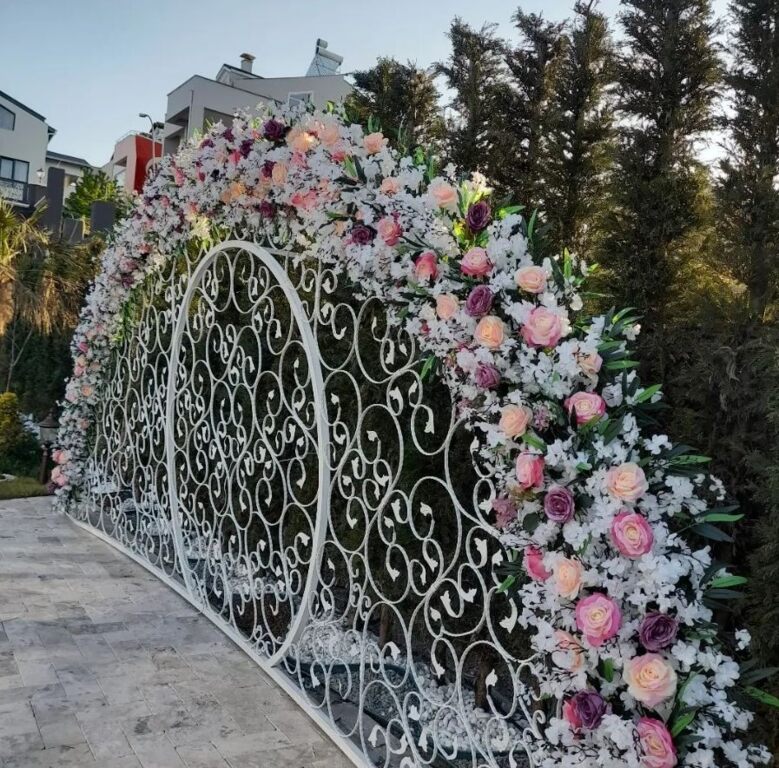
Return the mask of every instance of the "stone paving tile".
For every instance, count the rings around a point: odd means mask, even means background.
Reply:
[[[48,499],[0,501],[0,768],[317,768],[345,768],[351,764],[271,678],[178,595],[127,558],[53,512]]]

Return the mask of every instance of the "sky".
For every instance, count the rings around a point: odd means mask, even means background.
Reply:
[[[475,27],[486,21],[498,23],[500,35],[512,38],[511,18],[519,0],[355,0],[245,0],[241,3],[212,0],[0,0],[0,27],[4,32],[0,49],[0,89],[44,116],[57,132],[49,145],[52,150],[85,158],[96,166],[108,162],[116,140],[130,130],[148,130],[148,121],[137,116],[144,111],[157,120],[164,120],[167,93],[194,74],[213,78],[224,61],[238,66],[241,52],[255,54],[254,72],[266,76],[304,75],[312,58],[317,37],[327,39],[330,50],[345,57],[341,72],[367,69],[382,55],[426,65],[447,58],[450,47],[445,33],[456,14]],[[524,10],[542,12],[549,20],[567,17],[574,0],[521,0]],[[600,7],[611,16],[617,12],[619,0],[601,0]],[[715,7],[722,11],[727,0],[715,0]]]

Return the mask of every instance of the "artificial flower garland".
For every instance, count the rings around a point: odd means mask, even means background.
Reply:
[[[566,253],[558,259],[534,258],[532,226],[516,207],[496,205],[482,175],[459,179],[451,166],[438,175],[427,156],[398,157],[381,133],[346,124],[338,113],[280,113],[220,124],[164,161],[103,255],[103,269],[88,297],[73,343],[74,373],[69,381],[53,478],[62,507],[77,503],[85,478],[89,430],[129,292],[185,248],[192,238],[208,239],[217,228],[282,237],[301,258],[319,258],[368,295],[385,300],[391,320],[418,338],[423,354],[443,378],[478,436],[477,461],[490,472],[494,491],[477,514],[502,531],[502,542],[518,556],[495,578],[522,606],[515,621],[526,631],[537,657],[533,666],[540,696],[552,704],[531,755],[538,766],[750,766],[768,761],[764,747],[743,744],[734,734],[747,729],[752,715],[732,701],[740,669],[718,641],[704,593],[738,580],[713,563],[708,545],[695,549],[679,533],[686,528],[702,533],[735,517],[721,507],[724,488],[699,468],[702,459],[645,430],[661,396],[658,387],[641,387],[628,352],[638,328],[627,312],[582,318],[580,290],[588,269]],[[749,642],[743,630],[735,639],[741,648]]]

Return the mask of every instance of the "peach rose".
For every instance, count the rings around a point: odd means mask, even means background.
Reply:
[[[317,138],[312,133],[298,129],[294,129],[287,135],[287,141],[290,147],[297,153],[304,154],[314,147],[317,142]]]
[[[381,193],[391,196],[397,194],[400,188],[400,185],[398,181],[395,177],[385,177],[382,181],[379,189]]]
[[[619,607],[614,600],[600,593],[596,593],[584,598],[577,603],[575,610],[576,626],[591,646],[600,646],[617,634],[622,622],[622,615]]]
[[[433,199],[436,205],[440,208],[451,210],[455,209],[458,201],[457,190],[451,185],[439,178],[432,181],[427,191]]]
[[[387,246],[392,246],[396,245],[400,238],[403,231],[397,220],[394,217],[388,216],[378,220],[376,227],[379,236]]]
[[[516,472],[518,481],[521,487],[525,490],[540,488],[543,484],[543,476],[545,463],[543,457],[538,455],[526,452],[520,454],[516,460]]]
[[[478,323],[474,332],[474,339],[480,344],[490,349],[496,349],[501,346],[505,339],[505,332],[504,325],[501,319],[497,317],[488,315],[482,318]]]
[[[582,668],[584,662],[582,646],[579,643],[571,634],[563,630],[556,630],[554,634],[556,645],[556,650],[552,652],[552,659],[554,664],[560,668],[570,672],[575,672]]]
[[[523,556],[523,565],[530,578],[538,582],[544,582],[552,575],[544,568],[543,561],[543,552],[537,548],[532,546],[528,546],[524,549]]]
[[[634,502],[647,492],[648,484],[644,472],[637,464],[629,462],[610,469],[606,476],[606,490],[614,497],[623,501]]]
[[[274,184],[281,185],[285,183],[288,175],[288,169],[285,163],[281,162],[276,162],[274,165],[271,173],[271,177]]]
[[[436,312],[439,319],[444,320],[448,320],[452,318],[459,309],[459,302],[456,296],[450,293],[448,294],[442,294],[436,297]]]
[[[642,717],[638,722],[636,726],[639,738],[639,742],[642,754],[641,761],[642,768],[674,768],[677,764],[677,754],[671,734],[663,722],[654,718]]]
[[[660,655],[656,653],[648,653],[631,658],[625,665],[623,677],[628,686],[629,693],[639,702],[651,708],[655,707],[674,696],[677,688],[677,677],[676,673],[667,661]]]
[[[507,405],[502,409],[499,427],[508,438],[513,438],[518,437],[524,434],[532,420],[533,416],[532,410],[526,406],[512,405]]]
[[[460,265],[462,273],[469,276],[478,277],[485,276],[490,272],[492,265],[485,250],[480,247],[474,247],[465,253],[463,257]]]
[[[532,346],[539,347],[554,347],[559,341],[562,335],[562,321],[559,315],[544,307],[536,307],[530,313],[521,330],[522,335],[526,342]]]
[[[518,287],[527,292],[533,294],[540,294],[545,290],[547,281],[547,275],[544,269],[538,266],[528,266],[519,268],[515,275],[515,280]]]
[[[606,411],[606,404],[602,397],[595,393],[589,392],[577,392],[563,402],[569,414],[575,413],[576,423],[580,425],[585,424],[604,415]]]
[[[434,280],[438,277],[438,262],[436,253],[429,250],[423,252],[417,259],[414,265],[414,272],[417,279],[421,281]]]
[[[561,557],[555,563],[553,575],[555,588],[558,595],[563,598],[572,600],[577,596],[582,585],[583,569],[581,562],[575,559]]]
[[[323,146],[330,148],[340,140],[340,130],[338,124],[334,122],[326,122],[321,125],[318,131],[318,136]]]
[[[363,145],[368,155],[372,155],[381,151],[387,143],[387,140],[381,132],[375,132],[365,136],[363,139]]]
[[[603,361],[600,355],[596,353],[592,353],[585,355],[579,355],[577,359],[582,372],[589,376],[596,376],[601,369]]]
[[[94,392],[94,387],[88,384],[84,384],[81,388],[81,394],[85,397],[90,397]]]
[[[615,546],[622,555],[632,559],[636,559],[651,551],[654,540],[652,528],[642,515],[623,510],[614,518],[610,530],[611,538]]]

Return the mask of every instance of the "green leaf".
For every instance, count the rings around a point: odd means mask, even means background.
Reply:
[[[429,356],[426,360],[424,364],[420,374],[420,378],[424,381],[434,370],[438,359],[434,356]]]
[[[746,693],[762,703],[775,708],[779,709],[779,698],[767,692],[752,686],[748,686],[743,689]]]
[[[724,576],[714,579],[711,583],[711,588],[724,588],[743,585],[747,583],[748,579],[746,577],[734,575]]]
[[[733,542],[733,537],[720,529],[708,523],[703,522],[695,525],[690,528],[695,533],[705,538],[715,541]]]
[[[521,440],[531,446],[540,450],[545,450],[547,446],[545,442],[539,437],[535,434],[531,432],[525,432],[522,436]]]
[[[765,679],[771,678],[775,676],[779,673],[779,667],[768,667],[770,668],[765,668],[746,671],[743,671],[740,677],[740,681],[742,685],[750,685]],[[744,668],[742,665],[742,671]]]
[[[731,523],[736,522],[745,516],[741,514],[709,513],[698,519],[707,522],[722,522]]]
[[[608,682],[612,682],[614,675],[614,664],[612,659],[607,658],[603,660],[602,667],[602,675],[604,679]]]
[[[682,733],[692,722],[695,718],[697,714],[697,708],[686,712],[676,719],[672,725],[670,730],[672,737],[676,737]]]
[[[640,365],[637,361],[627,360],[616,360],[610,361],[605,364],[606,369],[611,370],[623,370],[635,368]]]
[[[731,600],[743,598],[743,593],[731,589],[719,588],[711,588],[706,590],[704,594],[706,598],[709,598],[715,600]]]
[[[516,579],[516,575],[510,575],[502,582],[497,591],[499,593],[504,593],[515,583]]]
[[[636,399],[636,403],[642,403],[651,399],[656,393],[660,391],[661,384],[655,384],[645,389]]]

